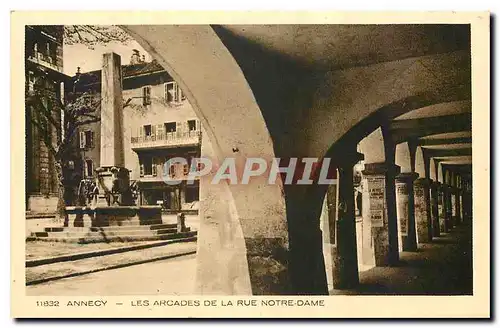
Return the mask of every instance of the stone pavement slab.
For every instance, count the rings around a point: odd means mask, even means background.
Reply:
[[[113,270],[108,270],[65,279],[56,280],[26,287],[26,294],[30,296],[112,296],[135,295],[195,295],[194,286],[196,271],[196,254],[192,254],[143,264],[135,265]]]
[[[26,268],[26,284],[31,285],[59,279],[72,277],[107,270],[121,268],[132,265],[156,261],[179,256],[196,253],[196,242],[186,242],[184,243],[177,243],[168,245],[114,254],[88,258],[72,261],[55,263]]]

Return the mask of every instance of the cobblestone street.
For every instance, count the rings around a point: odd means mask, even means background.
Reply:
[[[124,295],[192,295],[195,280],[196,258],[196,254],[184,256],[167,260],[132,266],[124,268],[105,271],[81,276],[73,278],[67,278],[56,281],[27,287],[27,295],[32,296],[60,296],[101,295],[105,296]]]

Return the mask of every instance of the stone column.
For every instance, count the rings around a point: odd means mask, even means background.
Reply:
[[[432,181],[430,185],[431,206],[431,210],[432,232],[433,237],[439,237],[440,235],[439,213],[440,213],[438,204],[439,202],[439,182]]]
[[[443,184],[443,199],[444,221],[444,231],[446,232],[450,232],[452,228],[452,214],[451,207],[452,209],[451,200],[451,188],[448,184]]]
[[[426,178],[418,178],[414,183],[415,214],[415,218],[417,231],[417,243],[426,243],[432,241],[432,224],[431,207],[430,190],[429,186],[431,181]]]
[[[338,182],[334,184],[328,185],[324,201],[321,218],[323,241],[324,244],[323,249],[325,261],[325,266],[327,274],[327,279],[329,286],[333,284],[333,260],[336,250],[337,215],[337,192]]]
[[[113,205],[116,201],[120,205],[133,205],[131,189],[130,191],[129,171],[125,168],[123,134],[123,111],[121,57],[114,53],[105,53],[103,57],[101,92],[101,120],[100,165],[102,166],[97,169],[99,190],[98,205]],[[117,195],[117,199],[113,198]]]
[[[461,210],[461,192],[460,188],[456,188],[455,200],[456,199],[455,205],[456,221],[455,221],[457,226],[461,224],[462,219]]]
[[[184,182],[180,184],[179,191],[180,195],[179,208],[180,211],[182,209],[182,205],[186,203],[186,183],[184,180]]]
[[[229,189],[225,183],[211,184],[212,174],[200,177],[200,191],[199,226],[196,259],[196,274],[194,290],[194,294],[203,295],[252,295],[252,287],[247,259],[245,241],[241,225],[235,212],[231,205],[232,199]],[[201,157],[214,158],[215,156],[210,139],[206,137],[201,145]],[[273,278],[268,282],[271,284],[277,281]],[[202,134],[206,134],[202,128]]]
[[[456,187],[452,186],[450,186],[450,210],[449,208],[450,216],[450,227],[454,227],[457,225],[456,222],[457,213],[456,210],[456,206],[457,202],[456,197]]]
[[[465,212],[464,208],[465,204],[465,200],[464,196],[465,192],[462,188],[460,191],[460,215],[463,223],[465,220]]]
[[[373,163],[369,164],[365,164],[365,169],[362,173],[366,177],[369,195],[369,202],[368,204],[370,213],[376,266],[390,266],[395,265],[399,262],[398,237],[395,191],[395,177],[399,174],[400,168],[396,165],[388,163]]]
[[[438,202],[439,220],[440,232],[444,233],[447,232],[446,223],[446,185],[442,184],[439,184],[438,189]]]
[[[101,138],[100,163],[101,167],[119,166],[123,168],[125,164],[124,157],[123,128],[123,110],[122,87],[122,82],[121,59],[119,55],[115,53],[105,53],[103,57],[101,93]]]
[[[344,161],[338,165],[338,197],[336,230],[336,237],[335,252],[333,252],[333,286],[337,289],[348,289],[356,287],[359,283],[357,252],[355,210],[353,176],[353,166],[362,158],[362,154],[356,154],[348,159],[344,157]]]
[[[417,249],[416,227],[415,222],[415,213],[414,206],[415,208],[414,197],[413,182],[419,175],[411,171],[411,173],[401,173],[396,178],[396,192],[397,214],[400,229],[402,244],[402,251],[416,251]]]

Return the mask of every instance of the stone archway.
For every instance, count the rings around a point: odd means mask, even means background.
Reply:
[[[280,294],[289,292],[287,265],[288,236],[285,218],[285,207],[280,186],[268,184],[264,177],[257,178],[247,185],[230,185],[226,183],[215,186],[210,184],[209,176],[200,183],[202,205],[198,252],[197,287],[200,294]],[[275,157],[272,142],[259,108],[251,91],[235,61],[213,31],[210,26],[179,26],[167,25],[155,26],[122,26],[129,33],[166,69],[181,86],[202,124],[202,133],[207,136],[203,141],[202,156],[214,157],[220,164],[226,158],[235,158],[238,167],[249,157],[271,159]],[[262,272],[276,275],[271,279],[263,276]],[[236,122],[248,122],[238,127],[234,129]]]
[[[330,52],[316,51],[324,57],[306,59],[294,50],[280,48],[282,40],[258,28],[235,26],[127,26],[123,27],[179,82],[200,118],[212,145],[213,156],[220,160],[227,157],[236,157],[240,162],[248,157],[297,157],[332,158],[339,171],[339,180],[348,181],[348,173],[359,158],[355,146],[364,137],[402,113],[431,104],[470,98],[470,71],[461,67],[470,67],[470,53],[467,47],[468,29],[459,31],[466,41],[441,47],[429,46],[426,37],[418,41],[428,45],[405,50],[405,54],[380,54],[382,59],[339,64]],[[215,240],[220,229],[215,223],[229,216],[228,227],[222,235],[230,234],[241,226],[253,293],[276,293],[327,294],[319,218],[326,188],[317,186],[270,186],[257,178],[252,185],[243,187],[236,185],[222,185],[225,189],[214,192],[224,194],[227,202],[213,221]],[[390,188],[398,167],[394,165],[395,146],[384,136],[384,159],[377,168],[383,170],[384,187]],[[419,26],[402,30],[400,37],[424,34],[435,42],[447,27],[436,27],[436,31]],[[303,26],[284,26],[282,33],[307,33],[326,39],[330,33],[321,33]],[[257,277],[261,265],[276,273],[272,283],[262,285],[265,277]],[[221,289],[214,281],[213,290],[233,294],[233,281]],[[339,28],[340,40],[354,32]],[[378,27],[387,33],[394,27]],[[350,202],[351,194],[344,193],[346,202]],[[324,26],[325,31],[329,31],[336,26]],[[225,247],[231,252],[233,248],[228,242]],[[364,55],[372,53],[371,44]],[[362,33],[374,33],[371,28]],[[387,190],[387,195],[393,195],[393,190]],[[204,247],[200,235],[200,249]],[[272,261],[265,263],[270,255]],[[267,202],[259,202],[264,197]]]

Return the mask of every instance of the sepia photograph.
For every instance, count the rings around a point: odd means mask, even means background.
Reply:
[[[489,173],[489,146],[477,142],[489,137],[489,93],[477,98],[477,83],[490,84],[486,74],[479,83],[473,74],[475,31],[468,20],[415,22],[348,23],[347,18],[336,23],[284,23],[177,24],[167,20],[162,24],[109,22],[105,24],[52,24],[50,18],[45,25],[36,20],[17,25],[24,54],[17,84],[24,86],[23,115],[24,140],[13,140],[23,151],[24,187],[18,178],[16,196],[24,200],[23,217],[11,217],[18,222],[11,238],[25,245],[16,254],[24,272],[16,271],[24,293],[40,311],[47,308],[77,306],[118,307],[173,307],[187,296],[193,307],[207,306],[199,296],[241,296],[241,308],[258,299],[258,306],[287,309],[311,307],[320,312],[325,302],[363,302],[355,296],[431,296],[453,296],[455,300],[472,299],[486,291],[476,281],[489,285],[489,224],[489,191],[478,185],[477,168]],[[140,295],[145,301],[135,303],[128,298]],[[481,29],[484,39],[489,39],[488,29]],[[476,167],[478,153],[484,163]]]

